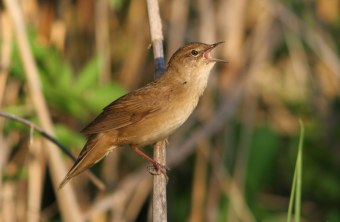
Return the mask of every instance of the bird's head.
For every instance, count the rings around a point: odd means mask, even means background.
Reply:
[[[194,42],[196,43],[191,43],[184,46],[178,49],[173,55],[170,60],[168,64],[168,67],[173,67],[180,70],[181,71],[182,68],[195,70],[196,69],[206,69],[206,68],[210,70],[215,63],[218,62],[226,62],[222,60],[214,58],[211,55],[212,49],[224,42],[219,42],[214,44],[210,44],[200,43]]]

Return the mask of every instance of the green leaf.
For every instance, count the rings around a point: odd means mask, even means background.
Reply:
[[[85,138],[79,133],[69,128],[64,125],[58,124],[56,124],[54,128],[55,130],[57,140],[65,146],[69,148],[70,149],[76,148],[77,149],[81,149],[85,143]]]
[[[97,113],[101,111],[102,109],[113,101],[118,98],[124,94],[125,90],[117,84],[112,83],[111,85],[102,86],[86,92],[86,96],[85,96],[87,104],[88,104],[88,108]]]
[[[300,125],[300,135],[298,149],[297,157],[294,174],[291,191],[287,216],[287,222],[291,221],[293,205],[294,203],[295,209],[295,217],[294,222],[299,222],[300,220],[301,208],[301,202],[302,172],[302,155],[303,149],[304,131],[304,127],[303,123],[300,119],[299,121]]]
[[[95,57],[82,69],[77,78],[75,84],[71,87],[78,92],[83,92],[85,89],[90,88],[96,85],[97,85],[98,73],[98,59]]]

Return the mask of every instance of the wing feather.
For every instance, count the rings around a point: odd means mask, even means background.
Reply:
[[[98,116],[89,124],[81,131],[85,135],[89,135],[102,132],[109,130],[122,128],[142,120],[146,118],[153,113],[162,109],[162,104],[161,106],[159,95],[166,95],[170,93],[169,87],[165,86],[160,88],[155,87],[155,82],[153,82],[140,89],[127,94],[114,101],[103,109],[102,113]]]

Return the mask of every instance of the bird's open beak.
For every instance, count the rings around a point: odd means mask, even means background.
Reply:
[[[210,46],[204,53],[204,57],[211,62],[218,62],[227,63],[227,61],[224,61],[224,60],[211,57],[211,55],[210,54],[213,49],[219,45],[225,42],[222,41],[220,42],[218,42],[210,45]]]

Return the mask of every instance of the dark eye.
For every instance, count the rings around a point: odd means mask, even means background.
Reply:
[[[197,57],[199,53],[198,51],[194,50],[192,50],[191,53],[192,56]]]

